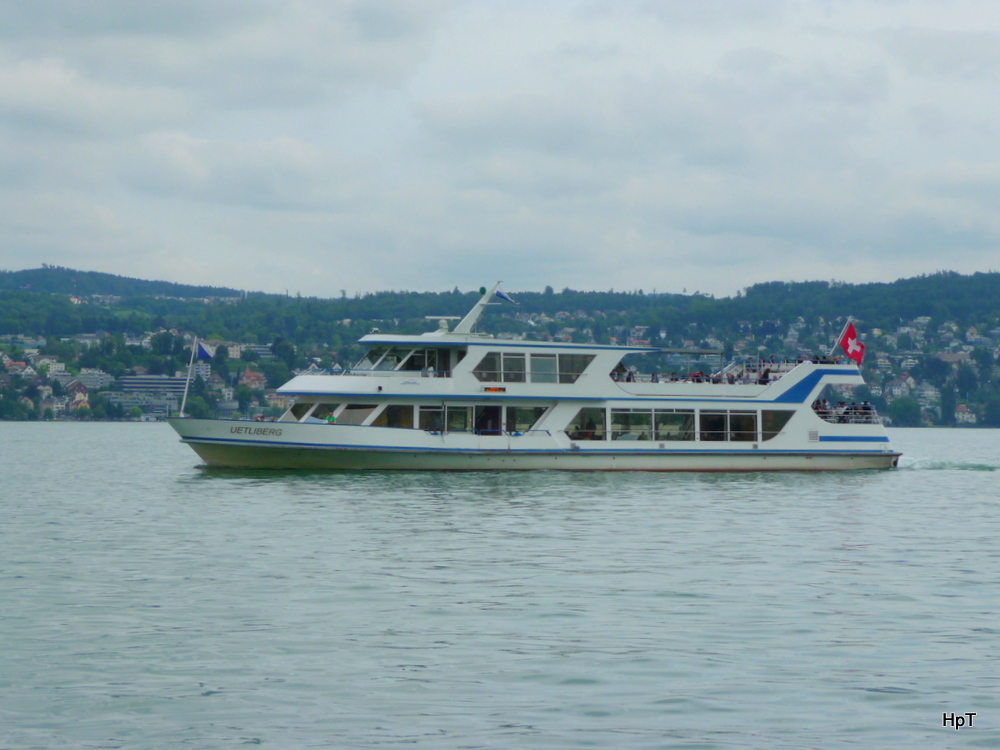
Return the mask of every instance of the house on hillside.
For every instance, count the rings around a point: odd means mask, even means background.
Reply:
[[[240,375],[239,384],[245,384],[255,390],[264,388],[266,384],[266,379],[263,373],[252,371],[248,365],[244,372]]]
[[[887,400],[891,401],[898,398],[910,396],[917,382],[907,372],[903,372],[901,376],[890,381],[886,385],[884,393]]]
[[[85,399],[89,394],[89,390],[87,386],[78,380],[72,380],[66,387],[66,393],[68,396],[75,397],[81,394]]]
[[[82,368],[80,372],[76,377],[77,381],[83,383],[89,390],[97,390],[108,387],[114,382],[115,378],[111,375],[97,368]]]
[[[961,404],[956,407],[954,415],[956,424],[963,425],[976,424],[977,420],[976,414],[968,409],[967,405]]]
[[[68,401],[67,409],[74,411],[84,407],[89,408],[89,388],[78,380],[73,380],[66,388],[66,397]]]
[[[280,395],[274,390],[269,390],[266,394],[266,398],[269,406],[273,408],[279,408],[283,410],[290,408],[292,401],[288,396]]]

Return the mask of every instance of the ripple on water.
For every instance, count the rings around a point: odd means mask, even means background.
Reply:
[[[1000,461],[995,432],[893,430],[891,439],[906,455],[897,472],[737,475],[220,472],[197,467],[197,459],[162,425],[0,425],[5,451],[5,518],[0,530],[0,640],[0,747],[385,747],[823,747],[923,747],[941,744],[941,711],[978,711],[975,732],[962,731],[963,742],[997,746],[997,633],[995,471]],[[39,455],[63,455],[58,471],[39,470]]]

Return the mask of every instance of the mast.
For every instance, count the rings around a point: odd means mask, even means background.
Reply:
[[[503,282],[499,280],[492,288],[484,293],[482,297],[470,311],[456,326],[452,332],[462,334],[471,334],[476,324],[484,311],[486,306],[493,304],[498,304],[490,301],[500,287]]]

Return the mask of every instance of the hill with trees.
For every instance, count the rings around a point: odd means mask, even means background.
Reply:
[[[518,304],[497,306],[480,323],[485,333],[597,343],[645,341],[664,347],[722,348],[727,356],[787,355],[827,352],[850,314],[870,347],[863,367],[875,401],[890,406],[880,391],[903,387],[896,381],[910,379],[905,398],[923,399],[916,405],[896,397],[899,420],[937,419],[948,424],[958,406],[986,415],[1000,426],[1000,388],[996,362],[1000,347],[1000,273],[962,274],[944,272],[885,283],[852,284],[820,281],[758,283],[724,299],[702,294],[649,294],[639,291],[509,291]],[[44,337],[48,352],[118,376],[134,367],[167,375],[185,367],[184,340],[191,335],[213,340],[270,346],[278,364],[252,363],[267,372],[271,387],[310,360],[322,366],[351,364],[362,355],[355,341],[374,328],[404,333],[430,331],[436,317],[465,315],[479,297],[479,290],[439,292],[386,291],[324,299],[132,279],[106,274],[46,266],[28,271],[0,272],[0,337]],[[83,334],[99,334],[101,347],[75,351],[65,342]],[[16,356],[16,344],[4,347]]]
[[[29,271],[0,272],[0,334],[61,335],[100,332],[138,334],[159,328],[191,330],[228,339],[248,339],[267,343],[280,336],[296,344],[327,343],[345,331],[344,320],[364,326],[369,321],[389,321],[400,330],[425,331],[427,317],[465,314],[478,297],[478,291],[425,292],[385,291],[329,299],[244,292],[225,288],[140,280],[49,266]],[[1000,308],[1000,273],[961,274],[945,272],[886,283],[850,284],[839,282],[772,282],[753,285],[731,297],[720,298],[699,294],[647,294],[643,292],[555,290],[548,286],[544,292],[511,292],[518,304],[515,312],[551,316],[561,313],[601,314],[609,325],[643,325],[724,338],[739,338],[751,327],[784,325],[801,317],[807,322],[838,321],[849,314],[869,328],[893,328],[901,322],[923,316],[960,325],[995,325]],[[504,307],[484,319],[485,327],[503,328],[516,308]]]
[[[212,298],[241,296],[242,292],[230,288],[187,285],[161,281],[147,281],[98,272],[82,271],[44,264],[41,268],[13,272],[0,270],[0,290],[25,291],[46,294],[58,294],[76,296],[166,296],[178,298]]]

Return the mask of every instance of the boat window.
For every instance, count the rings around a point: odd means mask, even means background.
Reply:
[[[525,354],[509,354],[497,352],[489,352],[483,358],[477,367],[473,370],[473,374],[482,382],[498,382],[521,383],[525,382]]]
[[[343,410],[337,419],[337,424],[359,425],[363,423],[371,414],[377,406],[373,404],[348,404]]]
[[[379,371],[391,371],[396,369],[402,360],[407,354],[406,350],[391,349],[379,360],[375,364],[375,369]]]
[[[594,355],[568,354],[559,354],[559,382],[565,384],[574,384],[587,367],[594,360]]]
[[[308,402],[296,403],[291,406],[290,411],[296,421],[300,421],[309,411],[315,404]]]
[[[482,382],[498,382],[500,374],[500,352],[489,352],[483,358],[473,371],[473,373],[478,380]]]
[[[606,417],[604,408],[585,407],[581,409],[565,428],[567,435],[573,440],[604,440],[606,433]]]
[[[374,369],[376,363],[383,358],[387,350],[385,347],[375,347],[365,354],[365,356],[359,361],[355,367],[358,370],[369,370]]]
[[[557,360],[556,355],[538,354],[531,354],[531,381],[534,383],[557,383]]]
[[[418,371],[424,369],[424,350],[410,350],[400,363],[398,369],[402,371]]]
[[[611,409],[611,434],[612,440],[652,440],[652,410]]]
[[[757,439],[757,416],[756,412],[731,412],[729,415],[729,439],[732,441],[740,441],[755,442]]]
[[[427,349],[424,353],[424,365],[423,370],[429,371],[439,372],[443,369],[439,360],[439,352],[435,349]],[[444,358],[445,362],[447,361],[446,356]]]
[[[474,407],[474,425],[476,434],[483,435],[502,435],[501,414],[502,406],[489,404],[491,405],[478,405]]]
[[[777,436],[788,422],[794,413],[794,411],[788,410],[763,410],[761,422],[762,440],[769,440]]]
[[[502,355],[503,375],[503,381],[511,383],[521,383],[525,382],[525,354],[504,354]]]
[[[538,421],[547,410],[547,407],[518,407],[508,406],[506,412],[506,431],[511,434],[522,434],[531,430]]]
[[[446,414],[446,421],[447,431],[452,432],[462,432],[470,430],[471,420],[470,415],[471,407],[447,407]]]
[[[372,425],[377,426],[412,429],[413,427],[413,405],[389,405],[372,421]]]
[[[695,439],[694,428],[694,410],[658,410],[655,412],[656,440],[692,441]]]
[[[444,422],[444,407],[425,407],[423,406],[419,408],[419,429],[434,432],[439,432],[443,430]]]
[[[328,418],[335,413],[340,404],[321,403],[315,406],[316,408],[310,416],[310,419],[315,419],[321,421],[328,421]]]
[[[411,351],[398,368],[403,371],[420,371],[427,375],[431,373],[439,373],[441,369],[439,362],[439,353],[437,349],[420,349]],[[447,363],[446,356],[442,358]]]
[[[699,416],[700,420],[699,431],[700,429],[700,440],[705,441],[723,441],[727,440],[728,430],[728,412],[710,412],[702,411]]]

